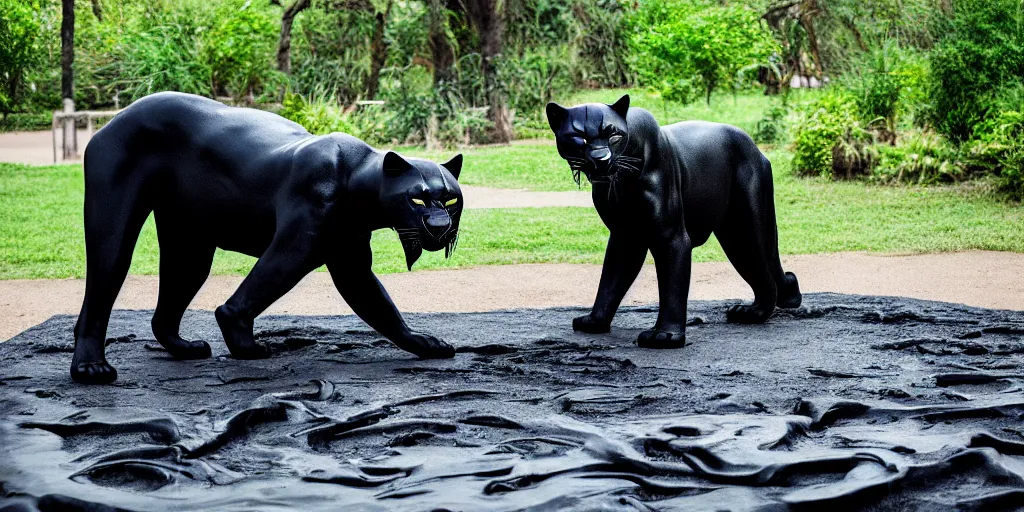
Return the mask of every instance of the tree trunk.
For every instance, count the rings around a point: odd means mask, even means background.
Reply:
[[[282,20],[281,29],[277,54],[277,63],[279,71],[285,74],[290,74],[291,70],[291,39],[292,29],[295,17],[302,11],[310,6],[311,0],[295,0],[292,4],[285,9],[282,15]]]
[[[483,63],[483,72],[489,105],[488,116],[494,125],[494,142],[509,143],[514,135],[506,96],[497,78],[497,60],[502,52],[504,25],[504,0],[464,0],[467,13],[476,29],[481,45],[480,51]]]
[[[92,0],[91,2],[92,6],[92,10],[94,15],[97,19],[97,20],[102,22],[103,18],[103,14],[102,7],[100,0]]]
[[[454,51],[449,41],[446,30],[446,13],[447,7],[443,0],[430,0],[430,13],[429,44],[433,69],[433,81],[435,88],[444,83],[450,83],[453,78],[453,67],[455,59]]]
[[[61,46],[61,56],[62,78],[61,84],[62,98],[74,98],[74,77],[73,73],[74,51],[74,25],[75,21],[74,0],[62,0]]]
[[[74,0],[62,0],[61,45],[61,66],[62,70],[61,85],[64,112],[74,111],[74,75],[73,71],[74,53],[74,25],[75,21]],[[73,120],[64,120],[63,124],[64,158],[68,159],[77,157],[77,146],[75,124]]]
[[[388,0],[384,11],[378,11],[375,16],[375,24],[374,31],[371,42],[371,65],[366,88],[367,94],[367,98],[373,100],[376,96],[379,89],[380,73],[386,61],[388,52],[388,44],[384,37],[387,20],[389,18],[392,5],[392,1]]]
[[[817,0],[805,0],[801,8],[801,13],[799,21],[807,34],[812,56],[815,66],[815,77],[821,82],[823,79],[823,64],[821,59],[819,43],[813,23],[813,19],[819,12]]]
[[[870,50],[864,41],[861,33],[857,27],[853,18],[841,17],[841,22],[844,24],[854,37],[857,44],[860,49],[865,52]]]

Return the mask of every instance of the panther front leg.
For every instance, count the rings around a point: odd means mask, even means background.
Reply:
[[[311,226],[309,220],[299,220],[292,223],[286,223],[278,232],[274,239],[236,291],[225,304],[215,309],[215,316],[232,356],[238,359],[258,359],[270,357],[270,351],[266,346],[256,343],[253,332],[254,319],[293,287],[306,275],[319,266],[315,233],[319,232],[316,226]]]
[[[655,261],[659,291],[659,316],[653,329],[644,331],[637,337],[637,344],[644,348],[667,349],[682,348],[685,344],[685,332],[687,301],[690,282],[692,244],[684,229],[679,229],[668,236],[657,239],[651,246],[651,251]]]
[[[630,236],[621,230],[616,230],[611,233],[606,251],[598,292],[594,305],[590,314],[578,317],[573,320],[573,329],[578,332],[595,333],[605,333],[609,331],[611,322],[621,302],[641,270],[647,253],[647,245],[637,237]]]
[[[354,247],[339,247],[332,251],[327,263],[328,270],[337,289],[352,310],[372,328],[404,350],[414,354],[422,359],[437,359],[452,358],[456,355],[454,347],[442,340],[431,335],[414,332],[410,330],[386,291],[371,270],[372,254],[368,233],[365,238],[360,240]]]

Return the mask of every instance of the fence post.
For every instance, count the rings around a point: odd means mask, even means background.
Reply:
[[[87,146],[93,135],[94,131],[94,118],[91,114],[87,114],[86,118],[87,122],[87,138],[84,144]]]
[[[55,164],[57,163],[58,153],[58,149],[57,134],[59,122],[58,119],[58,113],[54,112],[52,117],[51,126],[51,131],[53,147],[53,160]]]
[[[63,118],[63,157],[65,160],[77,158],[77,132],[75,118],[69,114],[73,114],[75,110],[74,100],[66,97],[63,101],[63,113],[65,114]]]

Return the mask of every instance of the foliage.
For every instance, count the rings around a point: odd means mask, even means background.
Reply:
[[[0,0],[0,37],[0,79],[3,83],[0,87],[0,111],[7,115],[20,101],[22,83],[25,71],[42,60],[43,47],[40,43],[41,29],[40,19],[35,13],[41,9],[38,0]]]
[[[484,108],[475,108],[460,95],[457,86],[432,87],[430,77],[420,68],[411,67],[398,71],[393,71],[389,81],[392,85],[386,89],[384,97],[392,115],[386,120],[387,132],[396,143],[412,143],[423,142],[429,145],[456,143],[468,144],[474,141],[484,140],[489,126]]]
[[[625,0],[576,0],[572,5],[572,18],[575,29],[575,36],[570,45],[575,53],[572,65],[576,83],[588,86],[602,86],[611,87],[627,85],[633,82],[633,75],[629,66],[629,34],[626,21],[632,13],[635,4]]]
[[[306,130],[315,135],[322,135],[337,132],[347,133],[356,136],[360,135],[344,113],[338,106],[336,100],[325,96],[318,97],[308,100],[297,94],[287,93],[283,100],[281,109],[278,114],[303,126]]]
[[[210,67],[214,93],[225,92],[237,98],[245,98],[249,103],[253,103],[253,95],[279,82],[277,72],[271,65],[276,43],[275,24],[267,13],[254,8],[251,0],[247,0],[240,5],[228,1],[217,11],[218,21],[203,38],[203,55]]]
[[[754,140],[758,143],[763,144],[774,144],[779,142],[784,138],[785,128],[785,119],[788,114],[789,110],[786,104],[782,103],[778,103],[770,107],[766,112],[764,117],[757,123],[756,128],[752,135]]]
[[[1024,199],[1024,111],[1002,111],[975,128],[975,136],[970,143],[963,145],[963,156],[969,171],[998,176],[1001,188],[1017,199]]]
[[[843,85],[851,93],[862,121],[872,123],[881,120],[889,131],[894,130],[896,117],[899,110],[904,85],[904,81],[899,69],[898,50],[892,44],[887,44],[881,48],[864,54],[843,78]]]
[[[925,131],[916,131],[903,134],[896,145],[880,145],[875,148],[877,159],[872,170],[873,179],[884,182],[912,182],[920,184],[932,184],[959,181],[964,175],[964,168],[959,159],[959,150],[940,135]]]
[[[931,66],[933,81],[930,92],[933,102],[932,121],[937,130],[957,142],[963,142],[972,137],[974,126],[988,118],[991,114],[993,100],[1004,87],[1017,87],[1024,77],[1024,11],[1019,0],[957,0],[953,5],[953,15],[941,23],[942,38],[931,56]]]
[[[808,175],[833,176],[834,152],[837,148],[843,148],[840,143],[846,143],[846,154],[853,156],[857,151],[849,151],[850,147],[863,139],[865,133],[857,114],[856,101],[850,94],[842,91],[832,91],[806,106],[795,129],[794,167],[798,173]]]
[[[106,30],[114,32],[105,36],[114,40],[112,51],[105,56],[100,48],[87,48],[82,53],[85,60],[97,59],[97,64],[80,66],[79,74],[95,69],[95,75],[87,82],[102,90],[95,99],[95,103],[104,104],[117,94],[124,105],[151,93],[168,90],[211,96],[212,68],[202,54],[203,37],[207,29],[203,22],[211,18],[210,10],[197,3],[186,2],[173,9],[152,8],[144,10],[142,14],[130,17],[129,27],[119,34],[109,25]]]
[[[304,94],[329,94],[348,104],[362,96],[369,73],[370,63],[367,45],[374,28],[373,14],[362,10],[334,9],[319,9],[315,1],[314,6],[301,14],[297,19],[293,31],[291,88]]]
[[[645,84],[661,89],[666,99],[686,103],[693,101],[702,94],[709,103],[713,91],[720,86],[733,91],[742,81],[741,72],[765,63],[779,48],[767,27],[761,22],[759,13],[738,3],[725,5],[695,0],[651,0],[642,4],[632,24],[634,32],[632,44],[636,70]]]

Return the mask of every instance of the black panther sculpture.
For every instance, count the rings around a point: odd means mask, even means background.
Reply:
[[[232,356],[242,359],[268,358],[269,350],[254,340],[253,319],[316,268],[325,264],[340,294],[360,318],[399,347],[423,358],[453,358],[454,348],[440,339],[411,331],[371,269],[370,233],[375,229],[392,228],[399,232],[409,269],[423,251],[454,250],[463,203],[458,180],[463,160],[460,154],[442,165],[378,151],[355,137],[339,133],[314,137],[299,125],[274,114],[258,110],[230,107],[196,95],[160,93],[141,99],[119,114],[90,141],[85,154],[85,228],[87,263],[85,300],[76,326],[71,378],[80,383],[110,383],[118,377],[116,371],[105,359],[105,336],[112,306],[126,276],[140,230],[150,211],[154,213],[160,249],[159,296],[151,327],[157,340],[175,359],[209,358],[212,349],[205,341],[187,341],[178,335],[183,313],[208,276],[216,247],[260,258],[234,294],[214,314]]]
[[[679,348],[685,345],[686,306],[689,287],[692,248],[700,246],[714,233],[734,267],[754,290],[754,304],[734,306],[727,311],[727,320],[738,323],[762,323],[772,315],[776,307],[798,308],[802,298],[795,275],[782,269],[778,251],[771,164],[746,133],[730,125],[693,121],[661,127],[647,110],[629,107],[628,94],[612,105],[586,104],[567,109],[552,102],[545,109],[561,157],[568,162],[578,184],[581,172],[592,184],[594,205],[610,232],[598,293],[591,314],[573,319],[573,330],[591,333],[608,332],[614,313],[641,269],[649,249],[655,260],[659,291],[659,314],[655,327],[638,335],[638,346],[653,348]]]

